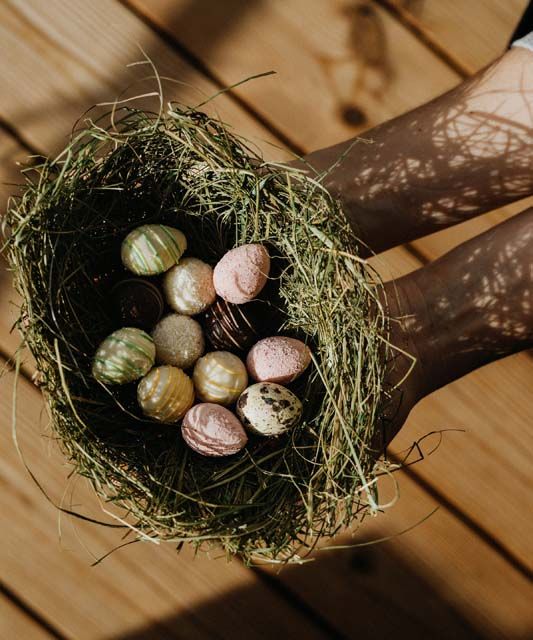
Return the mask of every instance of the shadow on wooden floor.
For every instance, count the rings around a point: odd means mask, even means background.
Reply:
[[[451,594],[440,593],[433,580],[423,576],[424,568],[413,568],[391,554],[385,544],[361,549],[326,552],[316,561],[303,566],[284,569],[285,583],[282,588],[275,577],[259,573],[271,588],[281,590],[294,607],[309,615],[323,633],[324,638],[341,638],[362,640],[368,638],[380,640],[387,638],[416,640],[430,638],[434,640],[470,640],[495,637],[499,632],[490,632],[481,621],[470,620],[457,610]],[[251,586],[229,592],[222,598],[201,603],[185,614],[160,620],[156,624],[116,637],[115,640],[166,640],[184,638],[183,628],[186,616],[198,626],[202,626],[202,620],[222,619],[224,612],[237,612],[245,608],[260,595]],[[265,611],[263,633],[255,637],[272,638],[268,620],[276,615],[276,611]],[[295,596],[296,590],[315,606],[313,612]],[[506,635],[507,640],[525,640],[532,635]],[[320,613],[320,608],[331,613],[329,619],[324,619]],[[293,626],[288,628],[286,638],[291,637],[295,631]],[[240,639],[239,629],[235,628],[233,638]],[[227,630],[221,630],[220,636],[212,637],[226,637]],[[346,588],[347,584],[353,584],[351,591]],[[279,618],[275,624],[279,632]],[[332,581],[332,576],[338,576],[338,580]]]

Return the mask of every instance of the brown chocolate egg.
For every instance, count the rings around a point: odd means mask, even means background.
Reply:
[[[261,338],[262,331],[261,311],[262,305],[253,302],[241,305],[229,303],[219,297],[204,315],[204,325],[206,337],[216,350],[244,351]]]
[[[111,291],[110,295],[113,315],[118,323],[122,326],[138,327],[145,330],[150,329],[158,322],[162,315],[164,308],[163,296],[155,285],[147,280],[136,278],[129,278],[116,284]]]

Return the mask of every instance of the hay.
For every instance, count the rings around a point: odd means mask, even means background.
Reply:
[[[150,113],[124,105],[95,120],[87,119],[60,156],[27,169],[24,194],[12,201],[7,219],[10,230],[7,253],[22,302],[18,327],[36,360],[55,435],[75,471],[90,480],[99,496],[119,508],[120,520],[136,538],[191,543],[201,549],[221,547],[230,555],[239,554],[248,563],[260,561],[299,562],[323,536],[331,536],[379,508],[375,478],[383,467],[376,466],[375,430],[383,397],[388,320],[378,300],[379,279],[358,256],[359,243],[339,206],[321,185],[321,175],[313,179],[296,170],[266,161],[224,123],[197,110],[173,103],[164,111]],[[314,350],[311,371],[296,391],[305,405],[303,422],[287,436],[275,439],[252,437],[246,450],[228,459],[207,459],[193,453],[183,444],[178,427],[161,425],[143,417],[135,402],[135,385],[107,388],[90,377],[90,363],[98,343],[116,327],[109,315],[107,296],[122,238],[137,225],[158,221],[182,229],[189,242],[188,253],[214,264],[226,250],[246,242],[266,243],[280,268],[273,284],[273,300],[283,312],[283,334],[304,337]]]

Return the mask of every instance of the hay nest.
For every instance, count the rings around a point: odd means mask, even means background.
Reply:
[[[388,320],[378,301],[379,280],[358,255],[359,243],[338,204],[321,185],[321,176],[309,177],[301,171],[266,161],[219,119],[176,103],[155,114],[124,105],[95,120],[87,118],[60,156],[27,169],[24,193],[12,201],[7,219],[10,231],[7,253],[22,302],[18,326],[36,361],[56,438],[77,473],[89,479],[100,497],[120,508],[116,516],[135,538],[172,541],[180,548],[185,541],[199,548],[221,547],[230,555],[239,554],[247,561],[300,562],[322,536],[331,536],[377,508],[376,477],[379,472],[373,440],[383,396]],[[279,264],[273,297],[283,315],[282,334],[303,337],[313,347],[312,369],[296,391],[305,406],[303,420],[289,435],[272,439],[251,438],[247,449],[227,459],[207,459],[185,447],[178,428],[149,421],[135,404],[135,384],[108,388],[91,377],[91,360],[100,341],[117,327],[110,317],[107,298],[122,240],[133,227],[154,221],[181,228],[189,241],[189,252],[213,265],[229,249],[247,242],[267,243]]]

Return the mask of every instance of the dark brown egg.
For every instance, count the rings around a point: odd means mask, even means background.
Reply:
[[[249,348],[263,336],[268,320],[268,305],[260,300],[240,305],[229,303],[218,297],[215,302],[207,311],[204,316],[204,328],[206,336],[213,347],[218,350],[243,351]]]
[[[164,309],[164,303],[162,295],[158,288],[152,283],[144,279],[130,278],[117,283],[111,291],[111,302],[113,314],[117,323],[121,326],[134,327],[145,329],[152,329],[162,316]]]

